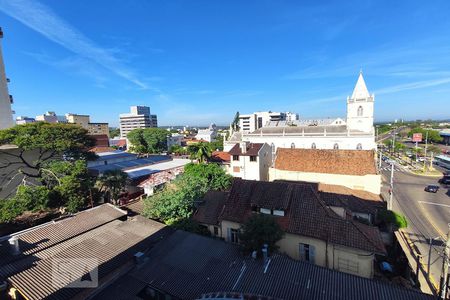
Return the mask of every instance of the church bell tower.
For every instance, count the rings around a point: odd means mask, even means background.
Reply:
[[[374,94],[370,95],[365,83],[362,72],[361,70],[359,76],[351,97],[347,97],[347,126],[349,130],[353,130],[360,131],[368,133],[373,131],[373,125],[374,117],[373,119],[374,109]]]

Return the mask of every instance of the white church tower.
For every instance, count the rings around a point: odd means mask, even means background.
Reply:
[[[8,90],[7,83],[7,79],[5,74],[5,70],[1,45],[0,41],[0,130],[12,127],[14,125],[11,106],[11,99]],[[3,32],[0,27],[0,40],[3,39]]]
[[[350,130],[355,130],[364,132],[369,133],[373,133],[373,125],[374,117],[373,119],[374,109],[374,94],[370,95],[367,88],[361,71],[354,89],[352,96],[347,98],[347,128]]]

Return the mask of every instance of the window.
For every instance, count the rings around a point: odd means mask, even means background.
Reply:
[[[250,156],[250,161],[252,162],[256,162],[257,161],[257,157],[255,156]]]
[[[363,107],[361,106],[359,106],[357,112],[357,116],[359,117],[363,116]]]
[[[260,208],[260,212],[264,214],[271,214],[271,210],[269,209],[264,208]]]
[[[291,143],[291,149],[295,149],[295,143]]]
[[[358,150],[362,150],[362,144],[360,143],[358,143],[356,149]]]
[[[312,263],[313,265],[315,262],[315,248],[313,245],[301,243],[299,245],[299,256],[300,260]]]
[[[236,245],[239,241],[238,237],[239,231],[240,230],[236,229],[228,228],[228,241],[232,243],[236,243]]]
[[[233,161],[239,161],[239,155],[233,155]]]
[[[284,211],[282,210],[273,210],[273,215],[278,216],[284,216]]]
[[[317,144],[313,143],[312,142],[311,149],[316,149],[316,145]]]
[[[217,236],[219,235],[219,230],[217,226],[214,226],[214,235]]]
[[[336,142],[333,147],[333,149],[337,150],[338,148],[339,150],[339,146]]]
[[[262,118],[263,117],[258,117],[258,127],[256,128],[260,128],[263,127]]]

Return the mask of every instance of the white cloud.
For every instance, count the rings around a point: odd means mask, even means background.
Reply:
[[[0,10],[19,21],[30,28],[41,34],[50,40],[60,45],[70,51],[80,56],[91,60],[140,87],[144,89],[149,88],[146,84],[137,78],[133,71],[127,67],[110,51],[97,45],[92,41],[67,22],[54,13],[50,8],[36,1],[24,0],[0,0]]]

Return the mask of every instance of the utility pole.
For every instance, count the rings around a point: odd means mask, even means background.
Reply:
[[[427,145],[428,133],[428,129],[426,132],[425,147],[424,158],[425,156],[425,161],[423,161],[424,166],[423,169],[424,173],[426,171],[426,167],[427,151]]]
[[[378,163],[379,167],[378,165],[379,168],[379,172],[381,169],[382,155],[382,151],[380,147],[379,152],[379,159]]]
[[[448,287],[447,282],[449,273],[450,255],[450,223],[447,225],[449,226],[449,230],[447,236],[447,240],[445,245],[444,252],[442,268],[442,272],[440,282],[440,293],[441,299],[446,299],[446,294]]]
[[[393,130],[392,142],[392,146],[393,156],[395,156],[395,141],[396,129]]]
[[[394,162],[391,162],[391,169],[390,186],[390,193],[389,197],[388,210],[391,210],[392,212],[393,207],[392,203],[393,199],[393,191],[394,183],[393,185],[394,171]]]

